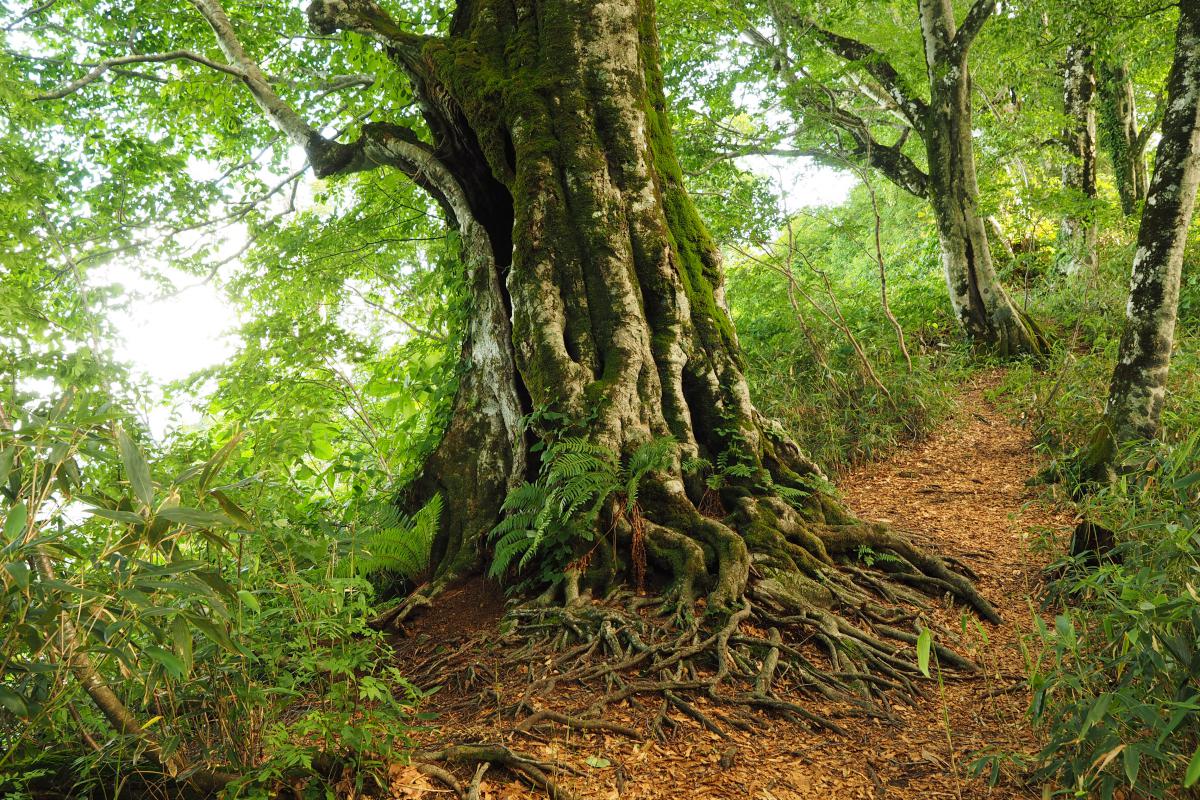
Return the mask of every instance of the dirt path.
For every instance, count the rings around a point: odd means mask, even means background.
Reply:
[[[950,630],[968,630],[957,647],[974,651],[987,670],[983,678],[951,679],[913,707],[894,707],[892,720],[840,718],[850,736],[819,734],[779,718],[764,716],[753,734],[733,730],[725,740],[685,719],[668,742],[634,742],[614,735],[574,733],[566,738],[516,736],[481,710],[467,716],[451,713],[440,718],[438,738],[504,740],[532,754],[577,765],[583,774],[560,778],[578,797],[631,800],[686,797],[775,800],[835,797],[839,800],[931,798],[1037,798],[1041,794],[1007,775],[996,790],[966,776],[973,753],[989,750],[1028,751],[1035,745],[1023,715],[1028,698],[1018,682],[1024,671],[1017,640],[1030,626],[1030,598],[1037,590],[1041,557],[1029,554],[1030,528],[1067,524],[1034,502],[1034,491],[1024,485],[1037,468],[1025,432],[1011,425],[983,396],[999,379],[998,373],[986,373],[964,388],[959,413],[925,442],[849,474],[838,483],[851,508],[863,518],[887,521],[928,548],[957,558],[979,573],[978,585],[1007,621],[1001,626],[983,628],[957,610],[936,611]],[[465,606],[450,616],[466,620],[474,610],[494,621],[496,599],[464,593],[452,604]],[[537,796],[497,774],[481,797],[510,798]],[[543,708],[579,706],[579,694],[540,699]],[[420,776],[407,774],[411,793],[399,797],[421,797]],[[834,714],[838,710],[810,702],[813,711]]]

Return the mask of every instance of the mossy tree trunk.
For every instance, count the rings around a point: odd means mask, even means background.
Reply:
[[[624,455],[655,437],[671,436],[681,447],[674,467],[643,495],[647,553],[668,575],[681,601],[704,589],[714,604],[728,605],[740,598],[748,579],[751,547],[734,527],[698,514],[699,492],[689,491],[679,466],[684,459],[738,450],[758,474],[728,496],[749,520],[757,511],[754,487],[779,482],[799,490],[816,470],[785,438],[768,430],[750,400],[735,333],[725,304],[720,256],[685,191],[665,109],[653,6],[648,0],[604,2],[476,0],[459,4],[449,37],[425,40],[403,64],[426,101],[425,112],[449,171],[486,175],[473,190],[487,192],[468,204],[492,233],[491,276],[476,279],[476,307],[492,308],[497,288],[512,327],[483,322],[468,340],[466,377],[449,430],[420,481],[420,492],[445,491],[453,508],[460,498],[470,498],[469,509],[448,513],[435,552],[438,580],[447,581],[479,566],[485,534],[497,520],[504,490],[528,476],[536,458],[509,414],[480,412],[498,404],[478,392],[493,385],[496,364],[472,363],[484,330],[502,332],[486,349],[510,357],[513,392],[522,412],[547,408],[583,425],[588,439]],[[314,7],[313,18],[324,28],[348,26],[329,16],[346,13],[343,6]],[[814,498],[811,517],[823,522],[828,502]],[[786,551],[783,533],[774,532],[774,547]]]
[[[1139,132],[1136,102],[1132,77],[1126,64],[1120,61],[1102,63],[1098,87],[1101,137],[1110,156],[1123,214],[1133,215],[1141,201],[1145,200],[1148,187],[1148,175],[1145,156],[1145,150],[1154,125],[1148,125]]]
[[[975,340],[990,344],[1002,355],[1039,352],[1044,346],[1043,338],[1029,316],[1012,301],[997,275],[990,248],[985,217],[980,214],[972,135],[971,82],[967,58],[973,38],[994,9],[996,3],[983,0],[976,2],[959,29],[950,0],[921,0],[919,8],[931,97],[927,114],[925,139],[929,176],[929,193],[936,217],[946,278],[953,308],[961,324]]]
[[[1168,99],[1154,169],[1142,214],[1132,268],[1126,318],[1106,410],[1106,420],[1112,443],[1156,436],[1159,431],[1176,321],[1184,249],[1200,180],[1200,5],[1181,3],[1174,58],[1168,81]],[[1111,458],[1111,446],[1101,455]]]
[[[1064,114],[1067,124],[1064,134],[1068,157],[1062,168],[1063,185],[1068,194],[1069,208],[1062,221],[1061,242],[1064,253],[1064,270],[1067,275],[1095,276],[1098,269],[1096,245],[1096,223],[1092,206],[1096,197],[1096,122],[1095,103],[1096,85],[1091,46],[1077,42],[1067,46],[1063,67],[1063,92]]]
[[[908,582],[930,591],[955,593],[991,619],[996,615],[960,575],[881,528],[852,520],[818,486],[821,473],[778,428],[762,418],[751,401],[737,339],[724,299],[720,255],[685,191],[665,108],[653,0],[461,0],[444,36],[417,35],[402,28],[374,0],[315,0],[308,8],[309,23],[321,34],[349,31],[376,41],[411,82],[433,141],[392,123],[370,123],[352,143],[330,141],[283,101],[241,43],[218,0],[190,0],[209,22],[229,61],[269,119],[307,152],[318,177],[379,168],[399,169],[435,197],[459,232],[472,303],[462,353],[461,379],[448,429],[406,498],[413,503],[443,492],[446,510],[433,549],[434,579],[404,607],[483,567],[487,534],[498,521],[507,491],[537,474],[536,431],[524,431],[521,419],[536,410],[551,409],[598,445],[625,456],[650,439],[670,435],[679,446],[673,464],[642,488],[640,524],[610,519],[620,557],[591,576],[609,583],[627,576],[641,549],[664,577],[661,593],[686,614],[703,594],[710,610],[732,609],[746,599],[754,566],[754,596],[771,607],[809,613],[836,600],[858,608],[867,599],[833,566],[863,546],[889,551]],[[682,463],[696,455],[717,462],[722,453],[741,464],[740,477],[727,481],[716,504],[702,481],[683,475]],[[700,506],[722,508],[721,520],[700,514]]]

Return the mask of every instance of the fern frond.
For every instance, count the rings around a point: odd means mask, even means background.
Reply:
[[[533,546],[534,539],[533,532],[526,528],[522,528],[511,531],[496,542],[493,555],[492,563],[489,570],[489,576],[494,578],[503,576],[508,570],[514,558],[523,553],[528,554]]]
[[[414,583],[428,572],[432,543],[437,532],[443,508],[441,494],[435,494],[423,507],[410,517],[401,513],[389,502],[374,510],[364,527],[361,549],[355,562],[355,570],[362,578],[383,571],[398,573]]]

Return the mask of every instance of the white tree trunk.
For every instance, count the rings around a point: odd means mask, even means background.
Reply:
[[[1096,195],[1096,141],[1095,80],[1090,47],[1076,43],[1067,46],[1063,73],[1064,111],[1067,121],[1065,136],[1068,147],[1068,159],[1062,170],[1063,185],[1069,194],[1070,207],[1062,220],[1061,243],[1065,258],[1063,268],[1068,276],[1094,276],[1098,268],[1096,245],[1096,224],[1091,205]]]
[[[1168,107],[1163,120],[1162,135],[1140,225],[1136,252],[1133,261],[1126,319],[1105,413],[1113,441],[1155,437],[1159,430],[1176,321],[1183,254],[1200,176],[1200,3],[1181,2],[1174,60],[1168,83]]]

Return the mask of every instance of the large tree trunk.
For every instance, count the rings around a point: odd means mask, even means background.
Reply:
[[[878,526],[857,523],[819,488],[821,473],[780,430],[763,419],[751,402],[734,328],[725,304],[720,255],[685,191],[666,114],[652,0],[461,0],[447,37],[407,35],[373,0],[317,0],[308,11],[317,31],[355,30],[383,40],[397,64],[410,76],[435,142],[431,148],[396,126],[369,125],[354,145],[323,143],[313,133],[308,148],[319,175],[389,164],[405,171],[437,197],[460,229],[472,293],[471,320],[463,350],[463,377],[446,434],[408,494],[410,503],[444,492],[447,507],[433,549],[434,579],[421,597],[479,569],[507,491],[536,474],[538,454],[530,445],[547,430],[522,431],[520,417],[551,410],[594,444],[626,457],[651,439],[669,436],[679,445],[673,464],[642,488],[637,524],[613,515],[604,526],[626,554],[582,577],[608,586],[640,570],[641,551],[665,579],[661,592],[687,614],[702,594],[710,611],[734,609],[749,594],[752,562],[756,576],[753,595],[773,607],[795,611],[847,598],[844,580],[833,578],[835,560],[863,545],[892,552],[922,581],[965,598],[990,619],[995,614],[961,577]],[[740,464],[742,475],[726,479],[718,503],[705,496],[705,482],[683,475],[682,462],[693,457]],[[723,509],[720,520],[700,514],[699,506]],[[563,598],[570,600],[577,587],[568,579]],[[256,93],[272,103],[266,82]]]
[[[483,0],[460,4],[450,36],[423,47],[423,93],[437,98],[431,126],[445,138],[461,138],[463,156],[480,158],[507,196],[504,201],[472,204],[499,218],[489,228],[511,229],[511,265],[499,255],[487,260],[494,274],[477,276],[475,304],[496,312],[495,291],[500,285],[511,317],[511,334],[498,317],[474,321],[466,352],[468,365],[451,427],[428,466],[423,488],[447,491],[451,506],[468,497],[468,509],[448,515],[434,552],[439,579],[449,579],[478,566],[485,533],[497,522],[504,493],[533,460],[512,423],[511,396],[519,397],[523,412],[547,408],[582,426],[588,438],[616,453],[628,454],[645,441],[668,435],[680,444],[680,458],[709,457],[737,448],[759,469],[758,485],[778,481],[800,490],[815,468],[781,437],[772,440],[750,401],[734,330],[724,304],[720,257],[684,190],[665,113],[652,8],[650,2],[595,3],[543,0],[525,5]],[[749,577],[750,547],[732,526],[699,516],[676,463],[646,496],[647,551],[674,580],[674,591],[688,600],[694,588],[708,590],[710,604],[726,606],[739,599]],[[512,336],[512,368],[500,367],[514,382],[514,392],[495,397],[494,365],[474,363],[480,350],[494,359],[507,348],[506,334]],[[745,519],[759,516],[752,490],[741,488]],[[811,517],[824,522],[826,501],[813,499]],[[775,531],[775,548],[786,551],[783,534]]]
[[[1068,45],[1063,70],[1064,109],[1067,125],[1064,135],[1069,157],[1062,170],[1063,186],[1070,195],[1068,201],[1071,205],[1062,222],[1061,240],[1065,258],[1064,267],[1065,274],[1094,276],[1098,269],[1096,245],[1096,225],[1092,205],[1096,196],[1096,144],[1095,79],[1091,47],[1076,43]]]
[[[997,275],[991,255],[985,219],[980,215],[972,136],[971,84],[967,60],[970,40],[956,35],[954,11],[950,0],[920,0],[920,11],[931,96],[924,133],[929,169],[929,195],[937,222],[946,279],[955,315],[973,339],[993,345],[1001,355],[1038,352],[1044,348],[1044,339],[1028,315],[1012,302]]]
[[[1126,65],[1122,62],[1101,64],[1099,90],[1103,140],[1109,152],[1123,212],[1127,215],[1133,214],[1139,203],[1145,200],[1148,187],[1148,181],[1145,154],[1146,137],[1138,131],[1134,90],[1132,78]]]
[[[1183,255],[1200,177],[1200,3],[1181,2],[1174,59],[1168,82],[1168,101],[1154,169],[1142,215],[1132,269],[1126,318],[1105,415],[1112,442],[1155,437],[1159,430],[1176,321]]]

